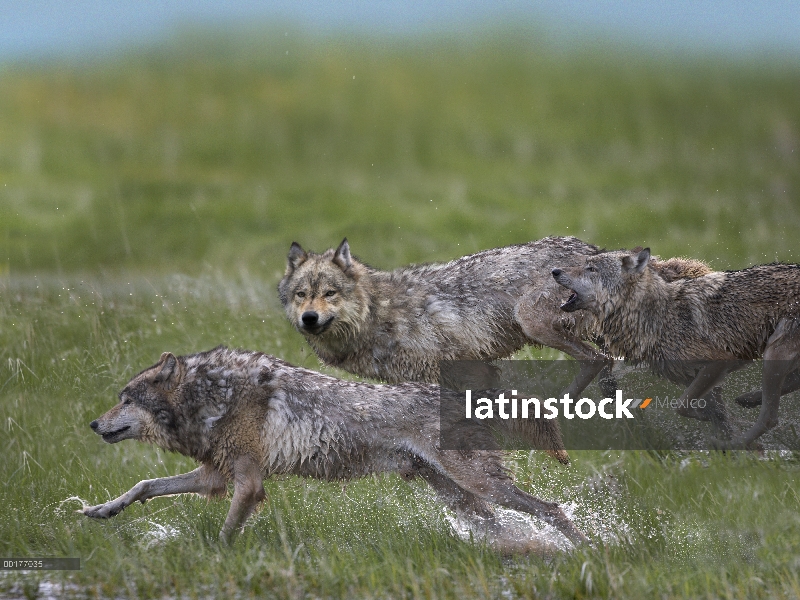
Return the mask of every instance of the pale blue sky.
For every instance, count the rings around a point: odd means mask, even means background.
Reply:
[[[329,32],[343,29],[400,35],[422,31],[467,31],[483,24],[508,21],[534,23],[551,34],[568,41],[585,34],[662,49],[673,48],[743,54],[766,52],[800,57],[800,0],[540,0],[524,2],[519,0],[424,0],[402,1],[364,0],[281,0],[270,2],[247,0],[0,0],[0,61],[42,56],[87,55],[164,37],[183,24],[291,22],[310,30]]]

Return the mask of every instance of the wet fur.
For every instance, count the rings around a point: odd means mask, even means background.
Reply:
[[[378,385],[344,381],[294,366],[266,354],[221,348],[180,358],[165,352],[158,363],[134,377],[120,394],[120,402],[90,425],[111,444],[128,438],[148,442],[195,459],[201,465],[193,472],[173,477],[142,481],[120,497],[100,505],[83,508],[83,514],[99,519],[114,516],[132,503],[165,494],[197,493],[211,497],[225,495],[228,483],[234,483],[233,501],[220,535],[227,542],[265,497],[262,480],[268,476],[290,474],[327,480],[346,480],[374,473],[396,472],[407,478],[423,477],[451,509],[468,518],[478,518],[490,530],[500,530],[491,503],[527,512],[553,525],[576,544],[587,540],[556,504],[538,499],[517,488],[503,465],[503,454],[498,451],[445,451],[439,449],[439,386],[425,384]]]
[[[552,272],[557,282],[576,292],[576,300],[566,305],[592,312],[599,319],[601,332],[610,353],[634,362],[646,363],[674,381],[689,385],[682,398],[702,398],[731,371],[744,366],[753,359],[765,358],[763,388],[765,399],[757,424],[730,445],[735,447],[748,445],[777,423],[778,400],[787,375],[793,383],[798,377],[794,372],[800,355],[800,266],[791,264],[760,265],[737,271],[712,272],[697,278],[668,281],[656,271],[646,268],[650,258],[648,248],[637,252],[610,252],[588,258],[583,266],[558,268]],[[725,407],[713,403],[712,410],[723,411]]]
[[[553,264],[577,265],[602,250],[573,237],[551,237],[533,242],[489,250],[448,262],[403,267],[390,271],[377,270],[352,257],[346,240],[337,248],[318,254],[304,251],[296,242],[291,246],[285,274],[277,289],[288,318],[306,339],[323,362],[361,376],[396,383],[407,381],[439,382],[439,363],[444,360],[493,360],[506,357],[528,344],[554,347],[576,358],[605,363],[606,357],[584,340],[595,340],[596,322],[591,314],[568,315],[558,309],[567,295],[549,275]],[[710,272],[707,266],[698,261],[671,259],[664,261],[654,260],[651,267],[668,279],[693,277]],[[311,311],[320,316],[321,332],[306,326],[302,316]]]
[[[320,254],[305,251],[296,243],[291,244],[286,272],[277,290],[288,317],[324,363],[364,377],[396,383],[406,381],[439,382],[441,360],[493,360],[506,357],[528,344],[553,347],[581,361],[581,370],[566,392],[575,398],[605,366],[609,368],[600,384],[613,391],[616,386],[610,374],[610,359],[586,340],[595,340],[596,322],[590,314],[568,315],[558,309],[567,294],[549,276],[553,263],[575,265],[602,250],[573,237],[549,237],[533,242],[488,250],[445,263],[413,265],[389,271],[376,270],[352,256],[346,239],[339,247]],[[543,438],[557,440],[556,448],[564,448],[556,421],[533,422],[528,434],[532,447],[544,446]],[[666,278],[694,276],[707,270],[704,264],[672,261],[653,261],[653,269],[664,269]],[[313,313],[319,319],[311,328],[304,321],[304,315]],[[565,450],[554,453],[561,462],[569,462]]]

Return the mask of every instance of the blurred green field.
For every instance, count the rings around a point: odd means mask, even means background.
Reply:
[[[284,29],[264,32],[188,33],[157,46],[85,63],[12,64],[0,67],[0,450],[0,556],[81,556],[81,572],[0,573],[0,598],[51,594],[69,597],[576,597],[800,598],[800,506],[797,456],[573,452],[573,465],[565,469],[541,456],[517,453],[510,462],[523,489],[566,505],[579,525],[604,544],[546,561],[536,557],[504,557],[455,536],[444,511],[423,486],[388,477],[337,485],[291,479],[266,483],[270,499],[232,549],[219,548],[215,540],[229,504],[179,496],[132,507],[108,522],[91,522],[73,512],[83,500],[94,503],[116,496],[138,480],[189,471],[192,461],[132,442],[109,446],[91,433],[87,423],[110,407],[126,380],[164,352],[190,353],[225,344],[273,353],[298,365],[322,367],[281,313],[275,290],[291,240],[320,251],[347,236],[355,254],[379,267],[451,258],[482,249],[557,234],[572,234],[605,247],[651,246],[656,254],[700,257],[720,269],[776,260],[800,261],[800,65],[789,61],[751,63],[686,56],[655,56],[598,44],[569,48],[550,44],[534,32],[502,30],[462,39],[317,38]],[[525,350],[521,357],[554,356],[553,352]]]
[[[0,71],[0,183],[2,203],[0,258],[12,273],[140,270],[197,273],[208,265],[228,271],[243,265],[274,278],[291,239],[322,249],[348,235],[354,252],[380,266],[447,258],[490,247],[567,232],[611,248],[649,244],[657,253],[697,255],[724,269],[777,259],[800,260],[797,253],[800,116],[800,66],[796,62],[753,64],[683,58],[648,57],[602,45],[560,50],[538,41],[535,33],[509,32],[451,41],[420,40],[411,44],[352,39],[317,40],[291,30],[256,36],[188,34],[160,47],[84,64],[10,65]]]

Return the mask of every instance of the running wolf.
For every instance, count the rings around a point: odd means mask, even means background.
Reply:
[[[584,265],[557,267],[551,272],[556,281],[573,292],[561,308],[568,312],[584,309],[593,313],[600,321],[600,331],[611,353],[636,362],[646,363],[674,381],[688,385],[679,402],[685,415],[704,419],[709,415],[692,414],[686,408],[689,399],[704,398],[714,386],[719,385],[727,373],[747,365],[749,361],[763,357],[762,391],[764,400],[756,424],[724,447],[746,447],[778,423],[778,404],[787,376],[796,385],[800,344],[800,265],[778,263],[755,266],[739,271],[713,272],[694,279],[666,281],[656,271],[646,268],[651,258],[649,248],[632,252],[620,251],[600,254],[588,258]],[[724,406],[714,401],[711,411],[724,411]]]
[[[490,503],[532,514],[550,524],[577,545],[588,541],[556,503],[543,501],[517,488],[502,464],[503,454],[498,451],[446,451],[438,449],[440,387],[428,384],[377,385],[344,381],[292,365],[266,354],[219,347],[203,353],[178,357],[165,352],[158,363],[136,375],[120,393],[118,404],[89,425],[108,444],[134,438],[194,458],[201,466],[184,475],[141,481],[120,497],[96,506],[86,506],[80,512],[92,518],[110,518],[134,502],[170,494],[197,493],[208,497],[225,496],[228,482],[234,485],[232,503],[219,537],[227,543],[265,497],[263,479],[272,475],[291,474],[327,480],[345,480],[375,473],[396,472],[407,478],[422,477],[453,510],[464,517],[476,517],[490,529],[500,527]]]

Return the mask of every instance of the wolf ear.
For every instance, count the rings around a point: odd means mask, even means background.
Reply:
[[[639,250],[635,256],[627,256],[623,257],[622,262],[623,271],[633,274],[639,274],[643,272],[651,257],[650,248],[645,248]]]
[[[348,270],[352,264],[352,260],[349,245],[346,237],[341,243],[336,250],[332,261],[344,271]]]
[[[161,367],[153,380],[154,383],[161,384],[169,390],[174,389],[179,382],[180,376],[180,366],[176,357],[171,352],[164,352],[161,356],[159,363],[156,367]]]
[[[307,253],[302,248],[297,242],[292,242],[287,259],[287,273],[293,271],[306,261],[308,257]]]

